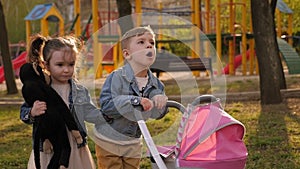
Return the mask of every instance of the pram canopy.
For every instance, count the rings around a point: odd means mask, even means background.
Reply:
[[[175,149],[176,161],[176,166],[182,168],[211,168],[215,169],[219,168],[226,169],[235,169],[244,168],[248,154],[247,149],[243,141],[245,130],[245,128],[243,124],[225,112],[221,106],[220,101],[212,95],[202,95],[195,99],[195,101],[189,105],[184,113],[178,130],[177,139],[177,144]],[[203,101],[209,101],[208,103],[202,104]]]

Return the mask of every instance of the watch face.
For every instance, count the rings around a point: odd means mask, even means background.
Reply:
[[[135,98],[132,100],[132,104],[135,105],[135,106],[140,104],[140,102],[139,98]]]

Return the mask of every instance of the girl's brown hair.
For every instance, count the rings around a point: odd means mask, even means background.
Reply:
[[[47,62],[45,63],[48,64],[50,60],[54,51],[59,51],[64,50],[65,52],[69,52],[75,56],[75,60],[79,59],[78,58],[77,56],[79,52],[83,46],[83,44],[79,39],[71,35],[59,37],[50,38],[52,37],[45,37],[39,34],[32,36],[32,38],[30,48],[27,57],[27,62],[31,62],[31,63],[39,65],[43,68],[44,68],[43,61]]]
[[[72,36],[54,37],[56,38],[45,37],[39,34],[32,36],[32,38],[31,43],[27,58],[27,61],[32,63],[36,63],[40,65],[41,65],[43,60],[44,61],[49,62],[54,51],[58,51],[64,49],[65,49],[76,54],[78,54],[79,50],[82,48],[82,44],[80,40]]]
[[[42,50],[44,46],[46,41],[47,41],[47,38],[39,34],[37,34],[31,37],[31,44],[28,53],[26,61],[31,63],[35,63],[39,65],[41,65],[41,64],[43,60],[41,53]]]

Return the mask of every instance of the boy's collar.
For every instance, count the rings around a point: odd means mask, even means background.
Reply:
[[[134,73],[129,63],[127,63],[123,66],[122,71],[122,75],[128,82],[132,82],[135,78]],[[157,87],[158,85],[156,80],[151,80],[155,78],[153,74],[152,74],[150,70],[147,71],[147,72],[149,80],[149,84]]]
[[[126,78],[125,79],[129,82],[131,82],[134,78],[134,73],[132,69],[132,68],[129,63],[127,63],[123,66],[122,71],[122,76]]]

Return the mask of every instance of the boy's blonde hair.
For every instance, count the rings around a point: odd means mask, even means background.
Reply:
[[[149,32],[150,33],[155,37],[155,33],[153,31],[150,26],[146,26],[142,27],[136,27],[128,31],[122,36],[121,41],[121,46],[122,50],[128,47],[127,46],[127,45],[132,37],[139,36],[143,35],[145,32]]]

